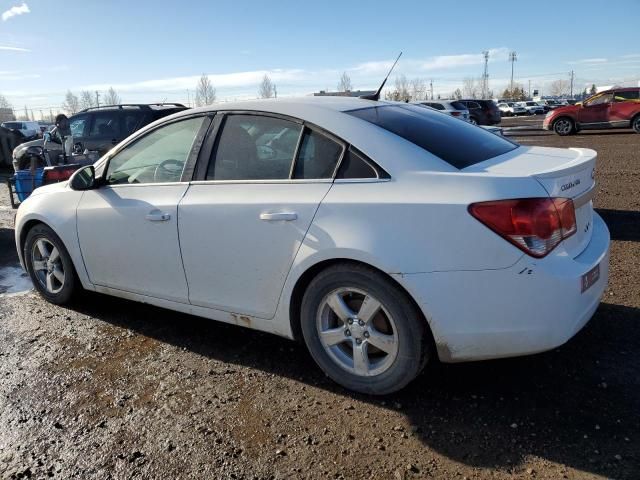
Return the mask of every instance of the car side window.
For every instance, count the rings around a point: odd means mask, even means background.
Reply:
[[[591,99],[586,102],[585,103],[586,106],[592,106],[610,103],[613,99],[613,95],[612,93],[608,93],[606,94],[602,94]]]
[[[69,123],[70,127],[71,135],[74,137],[81,137],[85,136],[86,129],[88,122],[88,115],[78,115],[80,116],[75,116],[71,118]]]
[[[103,112],[95,114],[93,120],[89,134],[90,138],[91,137],[116,138],[120,136],[119,120],[120,114],[116,111],[112,111],[110,112]]]
[[[227,116],[218,139],[216,148],[209,164],[206,179],[211,180],[259,180],[288,179],[303,125],[285,119],[260,115],[233,114]]]
[[[305,127],[305,129],[295,165],[293,175],[293,179],[323,179],[332,178],[333,174],[342,154],[343,148],[340,144],[322,134]]]
[[[481,108],[479,104],[475,102],[467,102],[467,107],[470,109],[479,109]]]
[[[106,184],[129,184],[175,182],[180,181],[184,167],[194,145],[194,141],[206,117],[199,117],[178,121],[153,130],[125,147],[110,159],[106,175]]]
[[[640,90],[632,90],[630,91],[625,91],[615,92],[614,97],[614,101],[617,102],[636,101],[640,100]]]
[[[368,159],[367,161],[365,155],[357,150],[353,147],[350,147],[345,153],[336,177],[338,179],[359,179],[378,178],[377,172]]]

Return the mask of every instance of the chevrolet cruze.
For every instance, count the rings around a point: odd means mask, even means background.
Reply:
[[[398,390],[415,378],[428,361],[456,362],[523,355],[551,349],[567,341],[591,318],[599,303],[608,279],[609,232],[592,207],[596,154],[593,150],[525,147],[439,112],[414,105],[348,98],[302,98],[231,103],[184,111],[151,124],[120,143],[95,165],[78,170],[69,181],[40,188],[20,206],[16,221],[16,244],[22,262],[39,293],[50,302],[63,304],[82,288],[302,340],[321,369],[339,384],[362,393],[383,394]]]

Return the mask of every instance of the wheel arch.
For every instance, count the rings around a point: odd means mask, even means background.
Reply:
[[[292,334],[295,341],[302,341],[301,317],[301,311],[302,299],[307,288],[313,279],[322,271],[334,265],[341,264],[350,264],[364,266],[373,269],[381,274],[405,293],[412,303],[424,323],[428,337],[428,342],[435,353],[435,342],[430,323],[422,309],[408,290],[391,275],[377,267],[369,263],[359,260],[348,258],[333,258],[320,261],[308,267],[297,279],[292,291],[289,301],[289,321]]]

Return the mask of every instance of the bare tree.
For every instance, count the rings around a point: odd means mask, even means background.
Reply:
[[[80,108],[83,109],[90,108],[96,106],[95,102],[95,98],[90,91],[83,91],[81,92],[80,103]]]
[[[113,87],[110,87],[106,94],[105,95],[104,100],[104,104],[107,105],[116,105],[121,103],[121,99],[120,97],[114,89]]]
[[[474,78],[469,77],[464,79],[463,84],[463,93],[465,97],[474,99],[478,98],[479,92],[479,86]]]
[[[393,90],[385,92],[385,99],[396,101],[400,101],[405,102],[409,101],[411,97],[410,90],[409,82],[404,74],[403,74],[395,78],[395,87]]]
[[[5,108],[12,109],[12,105],[10,103],[6,98],[4,95],[0,94],[0,108]]]
[[[554,81],[550,84],[550,91],[551,95],[556,96],[561,96],[568,92],[569,86],[569,82],[566,80],[559,79]]]
[[[78,97],[69,90],[68,90],[65,97],[65,100],[61,108],[71,115],[76,114],[79,110],[79,102]]]
[[[343,72],[340,78],[340,80],[337,87],[337,91],[342,92],[349,92],[353,89],[350,77],[346,72]]]
[[[457,100],[459,100],[463,98],[462,91],[458,88],[453,92],[452,97],[453,98]]]
[[[216,100],[216,90],[213,86],[209,78],[206,74],[203,74],[199,80],[196,89],[195,103],[197,107],[207,106],[213,104]]]
[[[265,74],[259,86],[258,92],[259,98],[271,98],[275,96],[276,88],[275,84],[271,80],[269,76]]]
[[[427,90],[426,81],[421,78],[413,78],[410,83],[410,87],[411,99],[414,101],[423,100],[427,98]]]

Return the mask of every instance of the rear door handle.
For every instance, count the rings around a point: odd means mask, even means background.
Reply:
[[[279,212],[275,213],[260,213],[260,219],[266,221],[292,221],[297,219],[297,213],[293,212]]]
[[[168,221],[171,217],[169,213],[157,212],[148,213],[145,217],[146,220],[154,222]]]

